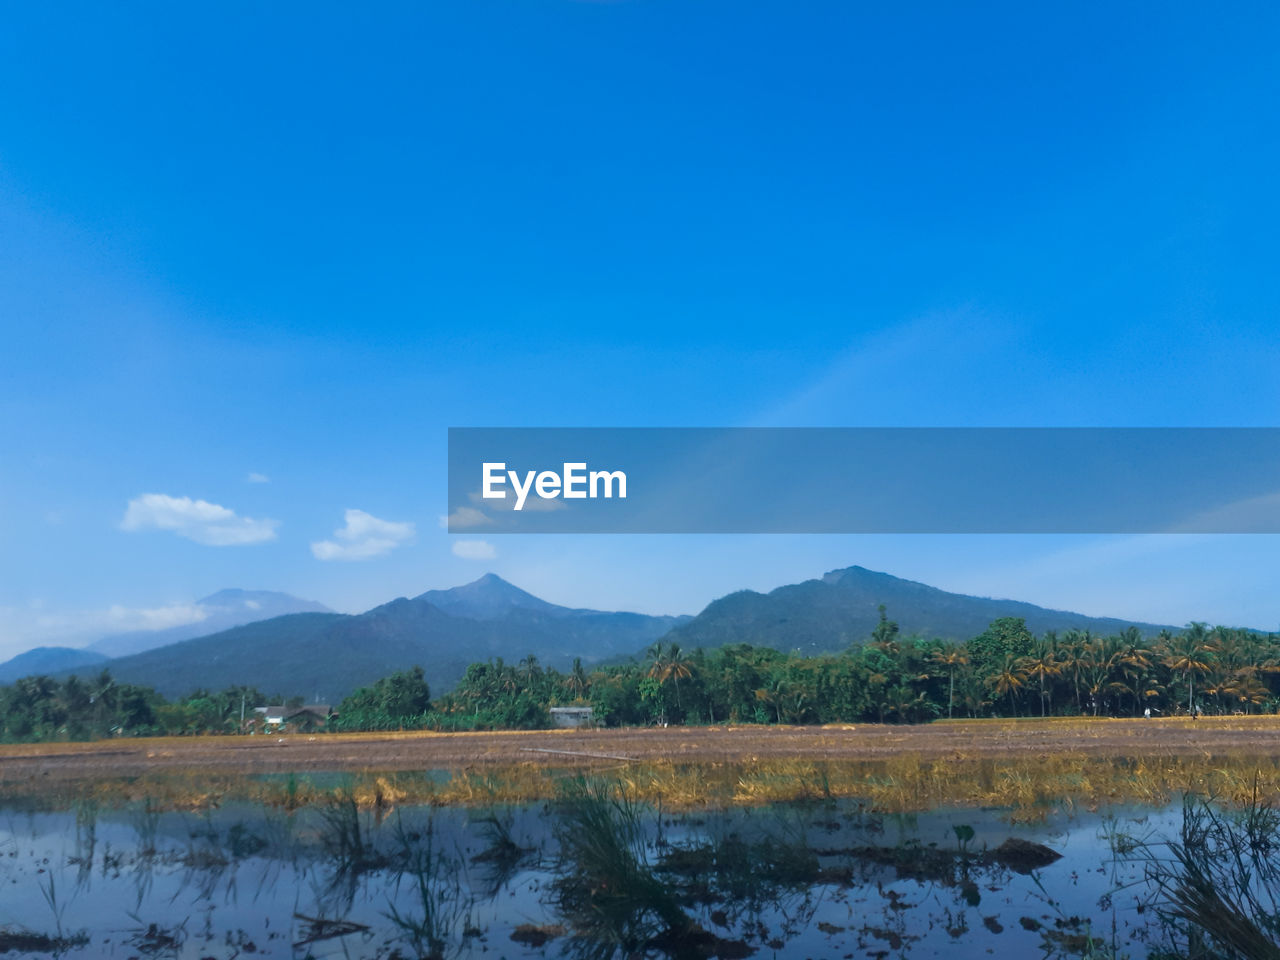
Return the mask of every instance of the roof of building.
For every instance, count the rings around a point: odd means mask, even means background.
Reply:
[[[255,708],[255,711],[270,717],[278,716],[288,718],[306,714],[312,714],[321,718],[325,718],[336,713],[329,704],[307,704],[297,707],[290,707],[283,705],[273,705]]]

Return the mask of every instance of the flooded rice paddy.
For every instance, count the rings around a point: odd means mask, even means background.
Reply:
[[[1229,917],[1232,910],[1262,918],[1276,824],[1265,804],[1230,810],[1211,804],[1117,805],[1091,810],[1050,807],[1031,818],[1011,807],[959,807],[890,814],[859,798],[843,796],[741,806],[667,808],[611,774],[557,776],[552,798],[510,803],[455,805],[370,801],[350,776],[304,781],[305,805],[232,800],[180,810],[147,796],[112,805],[88,791],[60,806],[12,797],[0,814],[0,951],[20,956],[220,958],[615,957],[952,957],[1123,957],[1232,956],[1193,952],[1206,938],[1195,909]],[[1206,864],[1203,878],[1187,877],[1187,862]]]

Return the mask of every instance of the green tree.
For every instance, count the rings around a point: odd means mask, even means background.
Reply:
[[[647,675],[664,685],[668,682],[673,683],[677,708],[682,709],[679,684],[682,679],[688,679],[692,674],[691,664],[677,643],[663,644],[659,642],[650,647],[651,663]]]
[[[878,611],[879,620],[871,635],[871,643],[875,646],[891,656],[896,654],[895,643],[900,631],[898,623],[887,618],[887,613],[885,604],[878,604]]]
[[[970,658],[980,676],[988,677],[1005,663],[1007,658],[1021,659],[1032,654],[1034,645],[1034,637],[1026,627],[1024,617],[1002,617],[992,621],[984,632],[969,642],[968,649]]]
[[[1172,638],[1168,643],[1164,658],[1165,665],[1171,670],[1182,674],[1187,685],[1188,693],[1187,709],[1189,714],[1194,714],[1194,685],[1196,676],[1208,674],[1214,661],[1215,647],[1207,629],[1207,625],[1201,622],[1193,622],[1184,633]]]
[[[410,670],[401,671],[380,679],[371,686],[359,688],[342,701],[338,709],[340,726],[346,729],[370,729],[403,727],[424,716],[431,707],[430,693],[422,667],[416,666]]]
[[[1007,654],[1000,668],[989,678],[989,684],[996,696],[1008,696],[1012,713],[1017,716],[1016,696],[1026,687],[1027,675],[1022,663],[1023,659]]]
[[[961,648],[953,646],[943,650],[935,651],[931,658],[935,664],[947,670],[949,679],[948,702],[948,719],[952,718],[955,699],[955,677],[957,670],[967,665],[969,661],[967,655]]]
[[[1041,717],[1046,716],[1051,692],[1051,686],[1046,690],[1046,683],[1056,677],[1061,672],[1061,663],[1058,658],[1057,651],[1052,641],[1047,639],[1036,642],[1034,654],[1022,659],[1027,674],[1038,682]]]

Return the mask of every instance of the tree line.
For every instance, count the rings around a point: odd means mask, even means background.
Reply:
[[[351,694],[339,705],[330,730],[437,729],[537,729],[551,726],[551,706],[592,706],[594,722],[608,726],[660,724],[816,724],[846,722],[915,723],[955,717],[1176,715],[1275,712],[1280,708],[1280,635],[1192,622],[1185,630],[1144,637],[1135,627],[1107,636],[1080,630],[1033,635],[1021,618],[998,618],[980,635],[960,644],[903,634],[881,607],[879,622],[866,642],[841,653],[811,657],[745,644],[687,651],[675,643],[655,643],[642,658],[587,669],[579,658],[567,672],[544,666],[532,655],[512,665],[500,659],[471,664],[455,689],[433,700],[422,668],[397,672]],[[243,730],[242,710],[267,702],[254,688],[234,687],[216,694],[203,690],[170,704],[152,689],[115,682],[105,670],[94,679],[31,677],[0,690],[0,737],[7,741],[88,738],[129,735],[227,733]]]
[[[118,681],[105,669],[91,678],[72,676],[60,680],[44,676],[25,677],[0,690],[0,742],[20,742],[98,739],[115,736],[183,735],[235,733],[246,728],[245,721],[254,719],[253,707],[269,703],[301,704],[301,696],[287,701],[279,697],[268,700],[254,687],[236,686],[217,692],[201,690],[171,702],[151,688]]]
[[[441,727],[533,725],[534,708],[576,704],[591,705],[596,721],[606,725],[751,723],[814,724],[844,722],[917,723],[948,717],[1123,716],[1275,712],[1280,706],[1280,635],[1193,623],[1184,630],[1145,638],[1136,627],[1106,637],[1082,629],[1033,636],[1022,618],[998,618],[980,635],[962,644],[903,635],[882,608],[880,621],[868,641],[842,653],[812,657],[742,644],[686,652],[677,643],[655,643],[643,660],[585,671],[579,661],[569,673],[543,668],[531,657],[514,666],[497,661],[473,665],[456,689],[435,703],[433,721]]]

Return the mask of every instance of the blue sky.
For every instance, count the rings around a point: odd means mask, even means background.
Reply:
[[[767,588],[856,563],[953,588],[1147,620],[1280,623],[1276,538],[892,537],[495,537],[463,558],[443,530],[445,428],[462,425],[1004,425],[1280,425],[1277,142],[1280,13],[1273,5],[1095,4],[1049,11],[1024,4],[898,5],[473,1],[354,10],[348,5],[27,5],[8,11],[0,61],[0,653],[181,616],[182,604],[226,586],[287,590],[349,611],[494,571],[559,603],[685,613],[738,586]]]

